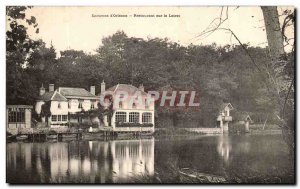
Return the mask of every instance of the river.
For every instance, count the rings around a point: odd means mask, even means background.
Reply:
[[[217,175],[227,177],[239,177],[236,182],[263,182],[271,178],[270,182],[293,182],[294,173],[290,168],[291,163],[289,160],[288,149],[283,140],[281,135],[213,135],[215,136],[201,135],[203,136],[162,138],[133,139],[97,141],[79,140],[80,141],[26,142],[15,142],[7,143],[6,151],[7,161],[7,183],[118,183],[141,182],[154,182],[152,178],[156,178],[155,182],[170,183],[179,182],[178,177],[177,170],[184,169],[191,169],[201,173]]]

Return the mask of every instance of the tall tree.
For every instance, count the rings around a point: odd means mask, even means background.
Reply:
[[[294,133],[295,129],[294,114],[294,94],[294,75],[287,75],[286,71],[289,67],[293,69],[294,62],[293,58],[289,60],[284,50],[284,30],[280,28],[279,17],[277,7],[261,7],[264,17],[266,31],[268,42],[270,54],[271,64],[271,69],[269,72],[269,82],[272,88],[277,92],[276,96],[279,107],[279,113],[278,117],[280,126],[283,128],[283,133],[287,142],[288,142],[291,152],[291,154],[294,154]],[[286,18],[291,18],[292,26],[294,23],[294,12],[286,16]],[[282,26],[285,27],[285,25]]]
[[[25,69],[27,65],[27,58],[31,50],[35,48],[38,44],[37,42],[29,38],[26,25],[31,27],[36,28],[36,32],[38,33],[37,23],[35,17],[31,16],[30,18],[27,18],[25,13],[27,9],[32,7],[18,6],[6,6],[6,19],[8,27],[6,33],[6,55],[7,77],[7,104],[30,104],[31,102],[27,101],[28,93],[23,90],[29,85],[26,81],[28,78],[24,72],[24,67]]]

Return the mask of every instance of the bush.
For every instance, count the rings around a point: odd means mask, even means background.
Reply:
[[[241,123],[236,122],[231,125],[229,125],[229,132],[231,133],[235,133],[239,132],[244,133],[245,131],[245,125]]]
[[[70,123],[70,128],[75,128],[79,127],[79,124],[77,123]]]
[[[48,133],[48,134],[53,135],[57,134],[57,132],[53,130],[50,130]]]
[[[153,127],[153,124],[151,123],[146,123],[142,124],[138,123],[129,123],[117,122],[116,125],[116,127]]]

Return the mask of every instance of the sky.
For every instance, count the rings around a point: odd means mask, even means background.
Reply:
[[[180,43],[182,45],[186,46],[190,44],[201,44],[205,45],[215,43],[218,45],[237,44],[237,42],[227,31],[217,31],[206,37],[196,37],[207,28],[214,19],[220,17],[222,7],[34,7],[26,12],[27,16],[35,16],[39,25],[39,33],[35,34],[34,30],[28,29],[31,38],[36,39],[42,39],[49,46],[51,42],[58,52],[68,49],[83,50],[84,52],[94,54],[96,49],[101,45],[102,38],[107,37],[120,30],[124,31],[129,37],[148,38],[167,38],[171,41]],[[239,38],[244,43],[249,43],[253,46],[266,46],[267,42],[262,12],[260,7],[228,7],[228,18],[222,25],[222,27],[231,29]],[[134,17],[134,14],[154,14],[152,15],[164,14],[168,17]],[[126,15],[129,17],[93,17],[93,15],[110,15],[112,14]],[[223,9],[223,18],[226,18],[226,6]],[[180,15],[180,17],[171,17],[168,15]],[[218,21],[216,20],[211,26],[217,25]],[[278,8],[279,11],[283,8]]]

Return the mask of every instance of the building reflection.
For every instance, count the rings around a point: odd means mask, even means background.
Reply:
[[[111,142],[112,156],[113,161],[112,168],[114,174],[113,179],[114,182],[119,181],[123,181],[129,178],[133,177],[137,175],[154,175],[154,139],[149,140],[136,140],[114,141]]]
[[[154,174],[154,138],[149,139],[122,140],[104,141],[78,141],[64,142],[42,143],[34,144],[36,143],[10,143],[7,147],[7,166],[14,170],[20,170],[24,174],[30,174],[40,182],[60,182],[64,183],[71,182],[100,183],[123,182],[129,182],[134,177],[145,174],[150,175]]]
[[[230,163],[229,159],[230,161],[230,154],[232,150],[232,145],[230,139],[231,138],[227,135],[221,135],[220,137],[219,135],[218,141],[217,150],[219,154],[222,158],[225,164],[229,164]]]
[[[250,152],[251,146],[249,140],[249,135],[244,135],[237,137],[236,136],[234,141],[232,141],[232,139],[233,137],[229,135],[222,135],[218,137],[218,141],[217,150],[219,154],[222,158],[225,164],[228,165],[229,165],[232,160],[233,162],[233,156],[236,154],[246,154]]]

